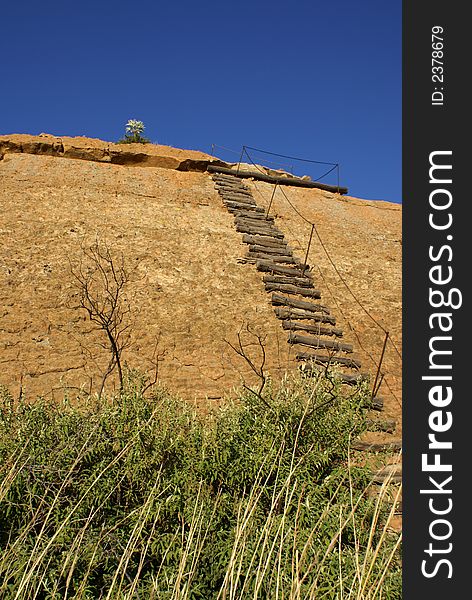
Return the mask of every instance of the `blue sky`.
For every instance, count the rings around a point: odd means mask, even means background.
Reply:
[[[3,5],[0,12],[2,39],[2,92],[0,96],[0,133],[50,133],[58,135],[83,135],[114,141],[121,137],[128,118],[142,119],[146,126],[145,134],[153,141],[177,147],[209,151],[213,143],[239,152],[243,144],[279,153],[340,164],[341,184],[348,186],[350,194],[360,197],[401,202],[401,2],[331,0],[323,2],[312,1],[190,2],[83,0],[76,2],[49,0],[21,0]],[[315,168],[294,163],[295,173],[321,174]],[[234,155],[220,150],[221,158],[232,159]]]

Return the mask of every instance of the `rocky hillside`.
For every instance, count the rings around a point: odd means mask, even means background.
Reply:
[[[84,250],[98,238],[104,241],[118,258],[122,253],[131,276],[127,299],[131,312],[131,344],[123,355],[129,366],[154,374],[156,352],[159,358],[158,380],[182,395],[201,402],[218,399],[243,381],[254,382],[254,373],[228,343],[236,344],[238,332],[249,329],[265,338],[266,371],[275,377],[296,366],[295,357],[263,286],[261,273],[243,259],[247,249],[216,189],[206,166],[222,162],[204,153],[161,146],[120,145],[84,138],[13,135],[0,137],[0,363],[0,382],[16,394],[62,396],[65,388],[71,397],[98,387],[109,360],[103,341],[78,305],[78,291],[72,271],[84,260]],[[276,190],[270,212],[297,256],[303,261],[312,228],[304,219],[315,222],[319,238],[314,235],[308,259],[324,304],[330,307],[344,333],[345,342],[352,343],[365,371],[375,374],[387,330],[401,353],[401,206],[384,202],[366,201],[317,189],[285,186]],[[384,379],[380,393],[386,398],[385,415],[401,420],[401,359],[392,344],[388,343],[383,365]],[[271,199],[273,184],[245,179],[259,205],[267,207]],[[246,332],[242,338],[255,362],[261,358],[256,340]],[[116,385],[116,380],[109,378],[108,387]]]

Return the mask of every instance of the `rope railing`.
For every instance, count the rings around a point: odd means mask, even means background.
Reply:
[[[257,164],[251,159],[247,150],[252,150],[260,153],[305,163],[320,165],[326,165],[330,167],[327,171],[316,177],[312,180],[319,182],[335,171],[337,174],[337,187],[340,188],[339,179],[339,173],[340,167],[339,163],[330,162],[307,159],[280,154],[255,148],[244,144],[240,152],[236,150],[212,143],[210,151],[210,155],[214,155],[216,148],[232,154],[240,156],[238,163],[238,173],[244,154],[248,157],[252,165],[257,167]],[[294,175],[294,165],[288,163],[271,161],[264,158],[264,164],[272,165],[272,167],[285,168],[290,174]],[[265,174],[259,167],[258,171]]]
[[[303,215],[291,202],[283,188],[279,187],[280,191],[290,206],[298,215],[302,219],[313,228],[316,235],[330,263],[338,276],[347,289],[361,308],[378,327],[382,330],[384,334],[388,333],[385,327],[381,325],[361,302],[357,296],[353,291],[340,272],[330,255],[320,235],[315,223]],[[400,358],[401,358],[401,354],[391,338],[390,340]],[[255,164],[246,152],[247,156],[250,158],[252,165],[257,166]]]
[[[240,163],[244,154],[249,157],[248,149],[259,153],[266,154],[304,163],[320,165],[327,165],[331,167],[321,175],[314,178],[313,180],[318,182],[322,179],[326,177],[334,171],[337,173],[337,188],[340,189],[340,163],[321,161],[296,157],[285,155],[263,150],[245,145],[242,148]],[[254,162],[251,159],[251,163],[256,166]]]
[[[240,155],[240,151],[221,146],[213,143],[211,146],[210,154],[213,155],[216,148],[233,154],[238,156]],[[264,161],[270,164],[279,167],[286,167],[289,173],[293,174],[294,167],[293,164],[271,161]]]
[[[359,306],[371,320],[374,324],[382,330],[384,334],[388,333],[387,329],[380,323],[378,321],[363,304],[359,299],[340,272],[327,249],[315,224],[304,216],[293,204],[289,199],[285,191],[281,188],[279,189],[292,209],[308,224],[313,227],[319,242],[331,265],[341,281]],[[401,358],[401,354],[393,340],[392,340],[390,336],[389,340],[399,357]]]
[[[360,300],[357,295],[352,289],[338,268],[327,248],[314,222],[308,218],[295,206],[281,186],[278,187],[287,203],[296,214],[305,222],[310,226],[310,239],[307,247],[305,264],[307,261],[312,239],[314,233],[330,264],[339,279],[361,309],[368,317],[383,333],[385,337],[384,339],[381,358],[377,363],[371,354],[365,349],[355,329],[342,310],[334,294],[330,292],[343,317],[356,338],[360,347],[363,351],[372,361],[377,367],[376,379],[373,391],[373,397],[377,394],[381,382],[383,381],[400,407],[402,405],[384,376],[379,379],[381,375],[381,366],[387,345],[390,344],[402,363],[402,355],[388,330],[376,319]],[[247,151],[252,147],[244,146],[240,157],[246,155],[250,162],[258,171],[262,172]],[[271,197],[267,214],[268,216],[277,187],[275,184]],[[265,153],[288,158],[294,159],[294,157],[267,152]],[[318,266],[318,269],[325,285],[328,285],[321,270]],[[313,162],[319,164],[321,161],[310,161],[306,159],[299,159],[305,162]],[[330,171],[335,169],[334,163],[323,163],[334,165]]]

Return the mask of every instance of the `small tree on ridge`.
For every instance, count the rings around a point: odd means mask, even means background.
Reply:
[[[135,119],[129,119],[125,127],[126,132],[124,137],[117,143],[150,143],[150,140],[142,135],[144,131],[145,127],[143,122]]]

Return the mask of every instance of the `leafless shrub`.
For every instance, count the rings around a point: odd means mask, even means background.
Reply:
[[[160,331],[156,337],[154,350],[150,361],[153,373],[152,376],[147,377],[142,389],[143,394],[154,386],[158,382],[159,368],[160,364],[164,358],[167,354],[167,349],[160,349],[160,342],[161,334]]]
[[[99,397],[102,393],[107,379],[116,367],[121,392],[123,388],[123,351],[130,346],[131,307],[127,297],[127,288],[130,281],[131,272],[127,269],[123,253],[114,256],[107,243],[97,239],[90,247],[82,247],[83,256],[77,266],[71,265],[71,271],[76,283],[79,296],[79,308],[85,310],[89,319],[103,335],[105,341],[100,345],[109,350],[111,356],[108,366],[103,375],[99,393]]]
[[[266,337],[252,329],[250,325],[246,323],[246,326],[241,328],[237,334],[237,342],[233,343],[226,339],[224,340],[231,348],[234,352],[244,360],[259,380],[259,387],[257,391],[251,388],[244,382],[242,387],[254,394],[272,411],[272,407],[263,395],[263,392],[267,382],[267,376],[265,372],[266,358],[265,342]]]

